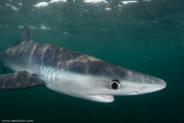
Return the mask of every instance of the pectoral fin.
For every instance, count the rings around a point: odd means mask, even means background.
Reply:
[[[15,89],[28,88],[41,85],[44,85],[44,82],[38,77],[25,71],[21,71],[19,72],[7,74],[4,74],[0,75],[0,89]]]

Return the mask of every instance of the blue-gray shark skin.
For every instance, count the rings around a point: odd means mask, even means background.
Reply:
[[[16,73],[4,74],[0,75],[0,89],[13,89],[26,88],[35,86],[39,85],[43,85],[55,91],[75,97],[98,102],[113,102],[116,95],[136,95],[148,93],[160,90],[166,87],[166,82],[158,78],[141,73],[130,70],[107,62],[93,57],[76,52],[63,48],[47,44],[43,44],[36,42],[32,41],[29,31],[28,27],[25,27],[21,33],[19,41],[13,46],[0,53],[0,59],[6,67],[8,67]]]

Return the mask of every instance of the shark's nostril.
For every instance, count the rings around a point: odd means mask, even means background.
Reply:
[[[115,90],[117,90],[120,86],[120,84],[118,80],[114,80],[110,83],[110,87]]]

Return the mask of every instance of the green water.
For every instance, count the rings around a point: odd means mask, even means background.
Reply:
[[[0,51],[12,46],[18,39],[21,30],[24,25],[30,26],[31,35],[33,40],[38,42],[51,44],[63,47],[86,54],[93,56],[124,67],[148,74],[164,79],[167,83],[167,87],[161,91],[143,95],[135,96],[123,96],[115,97],[114,103],[100,103],[92,102],[68,96],[55,92],[44,87],[37,87],[29,89],[15,90],[0,90],[0,120],[13,120],[15,119],[30,120],[41,123],[50,122],[48,123],[90,122],[95,123],[99,122],[110,123],[162,123],[183,123],[184,121],[184,91],[184,26],[184,1],[180,0],[154,0],[140,1],[135,3],[119,6],[120,0],[114,1],[108,0],[108,4],[103,2],[99,3],[86,3],[81,0],[69,0],[66,2],[51,3],[47,6],[38,8],[32,6],[42,1],[40,0],[28,1],[20,0],[0,0]],[[18,10],[15,10],[8,5],[14,5]],[[104,8],[111,8],[111,10],[107,10]],[[49,0],[44,1],[49,2]]]

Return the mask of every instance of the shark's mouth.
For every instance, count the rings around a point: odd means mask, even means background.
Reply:
[[[89,94],[88,99],[93,101],[100,102],[109,103],[114,101],[114,97],[111,95],[90,95]]]

